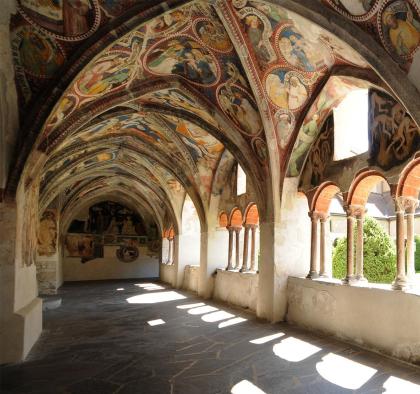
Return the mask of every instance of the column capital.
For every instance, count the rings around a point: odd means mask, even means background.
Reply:
[[[242,227],[232,227],[235,232],[239,233],[242,229]]]
[[[348,217],[356,218],[358,219],[362,219],[366,212],[366,210],[364,206],[360,205],[349,205],[345,204],[343,207]]]
[[[407,196],[398,196],[400,197],[395,197],[395,204],[396,212],[401,212],[414,213],[419,204],[419,200],[415,198]]]
[[[328,213],[325,213],[317,211],[312,211],[308,212],[308,215],[311,219],[311,221],[317,221],[319,220],[324,222],[329,218]]]

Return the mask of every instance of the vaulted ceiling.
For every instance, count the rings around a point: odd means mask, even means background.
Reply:
[[[186,192],[192,198],[201,219],[205,220],[212,196],[220,195],[226,174],[238,160],[250,176],[263,213],[266,209],[263,196],[280,185],[272,183],[273,179],[299,176],[310,147],[330,112],[351,90],[375,86],[398,93],[383,82],[384,77],[372,59],[381,54],[397,69],[396,74],[418,81],[412,68],[420,38],[419,9],[416,1],[295,1],[276,2],[238,0],[220,1],[169,1],[151,6],[149,1],[67,0],[20,0],[19,9],[11,24],[16,83],[19,95],[21,112],[20,154],[9,179],[9,190],[15,189],[25,163],[42,162],[40,178],[40,202],[42,210],[59,196],[64,210],[72,210],[82,201],[110,194],[132,199],[161,218],[169,215],[177,222]],[[364,36],[373,49],[369,60],[366,47],[352,48],[335,25],[340,20],[361,42]],[[407,40],[396,40],[394,18],[407,24]],[[323,13],[331,18],[331,31],[327,31]]]

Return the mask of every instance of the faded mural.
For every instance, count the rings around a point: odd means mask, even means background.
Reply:
[[[58,233],[57,218],[57,214],[56,210],[49,209],[44,211],[40,219],[38,234],[38,256],[51,256],[55,254],[57,250],[57,239]]]

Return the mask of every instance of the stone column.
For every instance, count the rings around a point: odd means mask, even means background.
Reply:
[[[249,236],[249,232],[250,228],[248,224],[247,226],[246,224],[244,234],[244,238],[243,257],[242,266],[240,270],[242,272],[247,272],[248,270],[248,252]]]
[[[367,281],[364,277],[363,264],[364,263],[363,258],[363,228],[365,210],[363,206],[359,208],[355,209],[355,212],[357,224],[357,228],[356,251],[356,279],[359,281]]]
[[[407,258],[407,276],[409,280],[413,280],[415,276],[415,252],[414,229],[414,215],[415,211],[419,204],[419,201],[416,199],[410,199],[412,198],[406,200],[406,204],[407,230],[406,252]]]
[[[239,271],[240,263],[240,233],[241,229],[242,228],[239,227],[235,228],[236,240],[236,246],[235,261],[235,269],[238,269]]]
[[[310,270],[307,276],[310,280],[318,277],[318,260],[317,262],[318,254],[318,224],[319,216],[318,212],[309,212],[308,214],[311,219],[311,247],[310,266]]]
[[[406,198],[402,197],[397,197],[395,201],[396,209],[396,238],[397,260],[397,276],[393,284],[393,289],[398,290],[404,290],[407,285],[406,273],[405,268],[405,258],[404,235],[404,225],[405,203]]]
[[[326,230],[325,228],[328,220],[328,216],[325,214],[321,215],[320,216],[320,277],[328,277],[328,274],[326,264],[326,253],[327,249],[326,240]]]
[[[354,258],[353,254],[354,250],[354,220],[355,220],[353,207],[349,206],[345,208],[347,215],[347,274],[343,281],[344,284],[349,284],[354,278]]]
[[[255,256],[256,250],[256,232],[257,226],[252,224],[251,229],[251,265],[250,270],[252,271],[256,271],[256,260]]]
[[[232,262],[233,244],[233,233],[234,229],[231,227],[227,227],[228,233],[229,233],[228,256],[228,265],[226,269],[227,270],[232,270],[233,268]]]
[[[169,243],[168,256],[168,260],[167,264],[172,264],[173,252],[173,239],[170,238],[168,239]]]

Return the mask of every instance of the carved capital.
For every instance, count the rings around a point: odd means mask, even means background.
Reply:
[[[316,211],[312,211],[307,213],[309,214],[308,215],[311,219],[311,221],[316,221],[320,220],[321,222],[325,222],[329,217],[327,213],[320,212]]]
[[[419,204],[419,200],[412,197],[400,196],[395,198],[395,206],[396,212],[401,212],[414,213]]]
[[[343,207],[348,217],[356,218],[359,219],[363,219],[364,215],[365,215],[366,211],[365,207],[360,205],[346,205]]]

